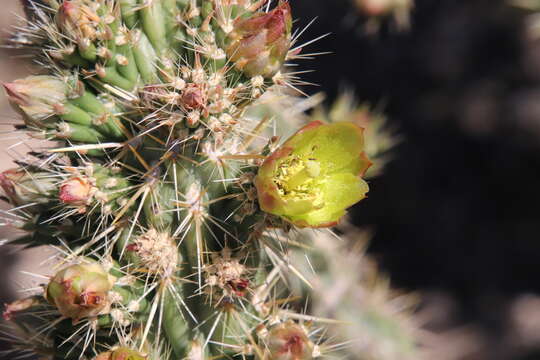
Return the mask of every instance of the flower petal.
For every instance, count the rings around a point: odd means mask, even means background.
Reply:
[[[322,227],[334,226],[342,216],[346,213],[345,209],[353,205],[364,198],[369,189],[368,184],[362,179],[349,173],[333,174],[320,183],[325,202],[324,207],[318,210],[312,211],[302,215],[291,217],[292,222],[299,226]]]

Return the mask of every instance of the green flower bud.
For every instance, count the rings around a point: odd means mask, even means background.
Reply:
[[[96,316],[105,312],[110,304],[108,297],[108,293],[112,288],[116,279],[109,274],[98,264],[79,264],[70,266],[60,271],[52,277],[47,287],[45,292],[47,300],[56,307],[63,316],[77,320],[82,318]]]
[[[241,18],[236,21],[233,30],[228,37],[232,40],[226,50],[229,59],[235,63],[236,68],[249,77],[260,75],[267,78],[271,78],[274,74],[278,72],[284,62],[290,47],[292,22],[290,5],[286,2],[281,2],[275,9],[267,13],[260,13],[246,19]]]
[[[273,326],[265,337],[265,349],[266,347],[265,359],[272,360],[313,360],[314,344],[309,338],[304,328],[292,321],[288,321],[283,323]]]
[[[121,347],[114,350],[99,354],[94,360],[144,360],[148,358],[142,355],[136,351],[123,347]]]
[[[36,172],[19,168],[3,171],[0,175],[0,186],[8,198],[10,203],[15,206],[20,206],[33,203],[41,204],[46,203],[51,199],[52,195],[56,190],[56,180],[46,173]]]
[[[339,219],[346,213],[346,209],[364,198],[369,189],[367,184],[361,177],[371,164],[364,152],[363,129],[352,123],[345,122],[325,125],[319,121],[314,121],[303,128],[286,141],[283,145],[267,158],[261,166],[255,180],[260,208],[269,213],[280,216],[297,226],[304,227],[327,227],[336,225]]]
[[[4,83],[3,85],[8,97],[8,99],[13,107],[25,117],[25,123],[29,126],[43,127],[42,121],[61,112],[67,100],[68,86],[65,81],[53,76],[39,75],[17,80],[11,83]]]

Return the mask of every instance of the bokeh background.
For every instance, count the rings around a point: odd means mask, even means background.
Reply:
[[[303,88],[308,94],[325,91],[329,104],[343,89],[354,90],[359,100],[381,108],[404,138],[383,176],[372,181],[370,196],[353,210],[353,221],[358,225],[369,227],[375,234],[369,250],[398,288],[418,291],[424,295],[418,314],[426,318],[427,328],[441,334],[441,357],[433,360],[444,360],[445,347],[456,354],[452,359],[520,360],[540,358],[540,296],[540,242],[540,42],[529,33],[530,14],[501,0],[417,0],[411,18],[411,28],[406,31],[397,31],[392,21],[382,21],[378,33],[365,33],[367,19],[356,11],[351,0],[290,0],[300,28],[317,17],[301,38],[306,41],[330,32],[329,36],[307,47],[306,51],[329,51],[333,53],[300,63],[300,68],[317,70],[302,77],[319,85]],[[16,291],[18,283],[25,281],[20,269],[41,272],[38,258],[43,258],[41,251],[20,253],[4,245],[0,250],[0,302],[20,296]],[[4,48],[0,55],[0,81],[10,81],[30,72],[29,61]],[[17,21],[16,15],[21,13],[17,0],[1,0],[0,27],[6,29]],[[4,97],[0,97],[0,113],[4,123],[13,122],[14,116]],[[0,169],[11,167],[11,157],[0,156]],[[7,134],[1,146],[5,147],[18,142]]]

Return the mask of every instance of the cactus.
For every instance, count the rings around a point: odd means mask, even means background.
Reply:
[[[366,28],[369,32],[377,32],[379,29],[381,24],[381,20],[391,17],[395,25],[398,30],[407,30],[410,26],[410,13],[414,6],[414,0],[353,0],[353,4],[361,14],[369,18]]]
[[[372,339],[400,343],[388,359],[404,359],[415,352],[415,339],[387,311],[391,301],[384,295],[360,304],[322,312],[320,301],[338,294],[325,293],[321,285],[342,274],[319,253],[336,240],[327,228],[342,223],[348,208],[363,199],[370,188],[363,178],[371,163],[366,143],[375,149],[382,128],[375,128],[367,141],[352,102],[339,111],[316,110],[309,121],[301,115],[303,108],[291,114],[280,105],[278,114],[264,113],[271,102],[316,102],[295,97],[290,92],[298,82],[296,74],[286,70],[285,63],[301,57],[292,29],[291,5],[282,0],[273,8],[264,0],[24,0],[28,23],[13,37],[14,44],[34,53],[43,69],[40,74],[4,84],[7,97],[24,121],[16,130],[55,143],[19,162],[18,167],[0,174],[0,183],[12,208],[6,215],[6,221],[26,234],[13,242],[27,246],[54,246],[59,250],[53,274],[35,296],[7,305],[3,316],[9,323],[14,350],[54,359],[140,360],[237,358],[267,360],[303,360],[341,355],[356,338],[336,340],[327,329],[346,325],[342,314],[348,310],[363,329],[373,326]],[[314,268],[306,269],[302,254],[319,259]],[[351,281],[352,291],[374,290]],[[368,358],[356,348],[349,358]],[[310,272],[315,268],[323,273],[319,279]]]

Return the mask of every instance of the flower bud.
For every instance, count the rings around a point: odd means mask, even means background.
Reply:
[[[136,351],[123,347],[121,347],[114,350],[99,354],[94,360],[144,360],[148,358],[142,355]]]
[[[186,86],[187,87],[183,90],[180,104],[187,110],[192,110],[201,109],[205,107],[207,100],[207,95],[205,91],[202,86],[197,84],[191,83]]]
[[[0,173],[0,186],[8,198],[10,203],[15,206],[20,206],[35,203],[47,203],[56,189],[55,180],[45,173],[33,172],[29,169],[16,168],[10,169]]]
[[[313,355],[314,345],[303,328],[292,321],[287,321],[271,328],[265,338],[266,356],[267,359],[278,360],[309,360],[313,359]]]
[[[25,117],[25,122],[30,126],[35,126],[42,127],[41,122],[49,117],[58,113],[67,100],[68,85],[63,81],[54,76],[40,75],[17,80],[11,83],[4,83],[3,85],[8,97],[8,99],[12,106]]]
[[[95,187],[91,183],[88,177],[84,176],[77,176],[71,178],[60,186],[59,195],[60,201],[66,204],[76,206],[84,206],[88,204],[92,197]]]
[[[15,313],[21,312],[28,309],[40,304],[39,297],[33,296],[28,298],[17,300],[6,305],[2,315],[5,321],[13,320],[12,319]]]
[[[90,42],[96,39],[99,33],[98,25],[101,20],[92,7],[92,4],[85,0],[72,0],[70,1],[64,1],[60,7],[57,14],[57,22],[59,29],[74,40],[81,44],[85,41]]]
[[[346,122],[324,125],[319,121],[314,121],[297,132],[263,162],[254,183],[258,192],[259,205],[263,211],[280,216],[295,225],[302,227],[327,227],[336,225],[339,219],[346,213],[346,209],[364,198],[369,186],[361,177],[370,165],[364,151],[363,129],[352,123]]]
[[[236,68],[249,77],[260,75],[266,78],[270,78],[279,71],[285,59],[290,47],[292,22],[290,5],[286,2],[281,2],[275,9],[267,13],[260,13],[246,19],[239,19],[235,22],[234,29],[228,37],[232,40],[226,50],[229,59],[235,63]]]
[[[412,0],[355,0],[356,6],[363,12],[367,15],[376,17],[389,15],[393,12],[407,10],[412,7]]]
[[[95,264],[80,264],[70,266],[58,272],[50,281],[46,289],[46,298],[51,304],[55,305],[62,315],[77,320],[87,317],[96,316],[106,311],[109,304],[108,293],[112,288],[114,284],[115,278],[107,273],[100,265]]]

